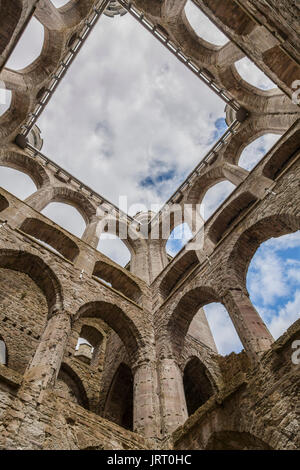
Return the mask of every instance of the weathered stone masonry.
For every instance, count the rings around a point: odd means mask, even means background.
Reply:
[[[195,205],[201,202],[207,190],[219,181],[229,180],[237,187],[198,232],[191,226],[194,237],[171,261],[167,256],[164,239],[146,238],[147,233],[161,233],[166,218],[163,210],[156,214],[138,214],[134,220],[41,153],[42,141],[37,127],[27,126],[39,107],[44,107],[66,55],[81,41],[82,32],[95,12],[101,16],[107,2],[92,0],[72,0],[58,10],[47,0],[0,0],[0,78],[12,92],[11,108],[0,118],[0,165],[20,170],[30,176],[36,185],[36,192],[23,201],[4,190],[0,189],[0,339],[4,353],[0,367],[0,449],[299,449],[299,365],[291,361],[293,341],[300,338],[300,319],[275,342],[249,298],[246,286],[246,274],[252,255],[266,239],[298,231],[300,227],[299,154],[300,131],[299,106],[292,102],[292,82],[300,79],[297,9],[294,1],[280,2],[261,0],[197,0],[193,2],[228,36],[228,43],[221,47],[210,44],[195,33],[184,14],[185,0],[148,0],[120,1],[123,10],[110,5],[109,15],[135,8],[139,18],[143,15],[166,42],[171,41],[212,84],[232,98],[226,105],[226,122],[233,129],[193,171],[166,204]],[[211,302],[221,302],[226,308],[244,347],[241,353],[222,357],[218,353],[202,307]],[[45,43],[40,57],[26,69],[17,72],[7,69],[5,65],[26,25],[33,15],[45,26]],[[128,228],[126,244],[132,256],[128,269],[123,268],[96,250],[101,231],[111,230],[104,216],[107,212],[116,223],[117,234]],[[80,240],[40,213],[51,201],[72,204],[84,217],[86,229]],[[240,153],[252,141],[268,132],[282,134],[281,138],[250,173],[239,166]],[[279,86],[271,91],[260,90],[246,83],[239,75],[234,63],[246,55]],[[204,240],[203,247],[190,249],[199,238]],[[174,215],[169,233],[178,223]]]

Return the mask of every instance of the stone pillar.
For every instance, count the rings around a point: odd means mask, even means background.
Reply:
[[[134,391],[133,426],[133,430],[147,438],[151,438],[155,439],[160,437],[160,411],[158,393],[158,381],[155,363],[148,361],[150,362],[144,362],[133,368],[134,376]]]
[[[250,356],[256,362],[260,353],[270,348],[274,340],[258,313],[253,306],[248,296],[241,289],[230,289],[223,298],[223,302],[229,314],[245,350]]]
[[[65,349],[69,335],[71,331],[71,318],[69,313],[64,310],[60,310],[54,312],[49,318],[45,329],[41,337],[35,354],[24,375],[23,386],[28,386],[37,393],[37,400],[41,402],[45,390],[54,386],[57,376],[59,372]]]
[[[193,203],[191,204],[189,203],[185,205],[184,210],[184,218],[183,222],[188,224],[191,231],[193,235],[194,236],[201,231],[202,231],[202,237],[203,239],[204,231],[204,224],[205,222],[200,212],[200,210],[201,204],[197,204]],[[199,238],[198,241],[199,243]]]
[[[4,15],[8,34],[6,32],[4,27],[3,36],[0,42],[1,53],[0,56],[0,72],[5,65],[13,51],[21,35],[35,12],[36,5],[38,4],[39,0],[29,0],[26,2],[19,2],[15,0],[11,0],[6,2],[0,2],[4,6],[0,5],[0,16]],[[10,25],[13,29],[12,35],[10,33]]]
[[[180,369],[173,358],[164,358],[160,360],[160,395],[162,419],[162,431],[164,436],[172,433],[175,429],[183,424],[187,420],[188,416],[183,383],[183,378]]]
[[[93,217],[86,227],[86,228],[81,238],[84,241],[88,244],[95,248],[97,248],[99,240],[99,237],[97,231],[99,220],[97,217]]]
[[[248,176],[249,172],[241,167],[225,162],[223,165],[223,169],[224,175],[227,179],[229,181],[236,186],[237,186],[242,183],[247,176]]]
[[[52,196],[52,189],[51,185],[46,187],[42,187],[25,199],[24,202],[30,206],[34,209],[40,212],[41,211],[51,202]]]

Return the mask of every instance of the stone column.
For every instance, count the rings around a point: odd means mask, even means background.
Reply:
[[[244,179],[248,176],[249,172],[241,167],[225,162],[223,165],[223,169],[224,175],[227,179],[229,181],[236,186],[237,186],[244,181]]]
[[[47,389],[53,387],[56,379],[59,372],[65,349],[69,335],[71,331],[71,318],[69,313],[64,310],[60,310],[52,313],[48,320],[46,327],[42,335],[35,354],[24,375],[23,386],[28,385],[31,390],[35,390],[37,401],[42,402],[43,392]]]
[[[5,65],[13,51],[21,35],[35,12],[36,5],[38,4],[39,0],[29,0],[26,2],[19,2],[15,0],[9,0],[11,1],[1,2],[3,5],[0,11],[1,17],[4,15],[7,29],[8,32],[10,32],[9,26],[13,27],[13,32],[10,34],[6,32],[4,27],[3,35],[4,35],[0,42],[1,51],[0,58],[0,72]]]
[[[52,186],[48,185],[50,186],[40,188],[35,192],[25,199],[24,202],[30,206],[34,209],[40,212],[41,211],[51,202],[52,194]]]
[[[180,369],[173,358],[164,358],[160,360],[160,395],[162,419],[162,427],[163,435],[167,435],[171,433],[185,422],[188,416],[183,383],[183,378]]]
[[[86,228],[81,238],[84,241],[88,244],[95,248],[97,248],[99,240],[99,237],[97,231],[98,224],[100,220],[96,217],[93,217],[91,221],[87,224]]]
[[[133,420],[133,431],[141,434],[147,438],[160,438],[160,411],[158,393],[158,381],[156,367],[155,363],[148,361],[150,362],[144,362],[133,368],[134,376],[134,397]]]
[[[258,313],[253,306],[247,294],[240,289],[230,289],[223,298],[223,302],[229,314],[245,350],[250,356],[256,362],[260,353],[270,348],[274,340]]]

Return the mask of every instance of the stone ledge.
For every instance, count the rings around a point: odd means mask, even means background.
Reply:
[[[0,382],[2,381],[3,382],[14,388],[18,388],[20,385],[22,381],[22,375],[15,371],[9,368],[4,365],[0,364]]]

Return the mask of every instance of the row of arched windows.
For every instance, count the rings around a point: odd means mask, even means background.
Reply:
[[[52,202],[40,212],[71,233],[80,238],[84,232],[86,224],[78,210],[71,206],[63,203],[56,202]],[[36,191],[36,187],[30,177],[20,171],[10,168],[2,167],[0,173],[0,185],[22,200],[26,198]],[[267,134],[260,137],[246,147],[241,155],[239,163],[241,166],[249,171],[256,165],[269,149],[273,146],[280,136],[273,134]],[[211,216],[236,187],[228,181],[222,181],[207,190],[202,203],[201,214],[205,221]],[[127,265],[130,260],[130,253],[128,249],[124,244],[117,236],[107,233],[102,233],[97,249],[122,266]],[[166,249],[167,253],[173,256],[181,249],[192,236],[191,230],[186,222],[174,228],[166,245]]]

